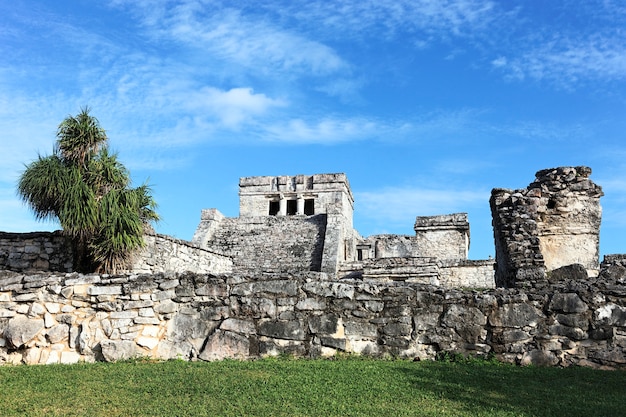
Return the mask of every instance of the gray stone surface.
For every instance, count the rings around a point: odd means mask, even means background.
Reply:
[[[18,348],[29,342],[39,334],[44,328],[44,320],[37,318],[30,318],[22,315],[18,315],[10,319],[4,331],[4,338],[11,347]]]
[[[111,340],[105,339],[100,342],[100,344],[102,355],[105,361],[112,362],[131,359],[138,356],[138,351],[137,346],[132,340]]]

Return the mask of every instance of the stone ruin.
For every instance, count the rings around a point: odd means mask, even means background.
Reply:
[[[494,286],[493,260],[471,261],[467,259],[469,247],[469,225],[466,213],[417,217],[414,227],[415,235],[378,235],[364,238],[353,227],[354,200],[346,175],[342,173],[270,177],[271,176],[240,178],[240,215],[236,218],[227,218],[216,209],[203,210],[201,220],[192,241],[195,245],[232,258],[236,270],[272,273],[284,271],[308,271],[323,272],[336,279],[349,278],[427,283],[447,287],[458,287],[462,286],[490,288]]]
[[[363,237],[353,227],[354,199],[347,177],[344,173],[311,175],[244,177],[239,181],[240,215],[230,219],[214,208],[202,210],[200,223],[190,243],[162,235],[152,234],[146,236],[147,247],[136,258],[129,272],[153,273],[162,272],[200,272],[205,273],[251,272],[270,273],[307,271],[322,272],[332,279],[354,279],[424,283],[449,288],[481,288],[535,286],[545,284],[552,271],[571,264],[581,265],[589,276],[597,276],[599,269],[599,232],[601,217],[600,198],[603,194],[601,188],[589,179],[591,169],[586,167],[561,167],[537,172],[535,180],[526,189],[516,190],[497,188],[493,190],[490,201],[493,223],[496,259],[469,260],[470,228],[466,213],[416,217],[413,235],[386,234]],[[71,252],[62,235],[42,233],[20,234],[0,233],[0,268],[18,271],[36,270],[71,271]]]
[[[146,248],[137,256],[131,270],[121,275],[82,275],[71,272],[71,252],[60,233],[0,234],[0,363],[44,364],[102,360],[109,361],[145,356],[159,359],[216,360],[227,358],[251,358],[285,354],[310,357],[327,356],[342,352],[370,355],[431,359],[444,352],[472,355],[494,355],[500,360],[521,364],[626,368],[626,255],[607,255],[601,265],[598,259],[601,188],[589,180],[589,167],[563,167],[539,171],[528,188],[520,190],[494,189],[491,196],[496,260],[468,260],[469,226],[466,213],[416,217],[413,235],[379,235],[363,237],[352,226],[354,200],[345,174],[241,178],[240,183],[240,217],[228,218],[215,209],[204,210],[192,243],[157,234],[146,235]]]
[[[561,267],[575,264],[582,265],[590,276],[597,276],[599,269],[599,235],[602,211],[599,200],[603,193],[601,188],[590,180],[591,169],[587,167],[562,167],[558,168],[542,170],[536,173],[536,179],[526,189],[514,190],[497,188],[492,191],[490,202],[492,213],[496,252],[497,267],[495,277],[497,286],[506,287],[539,285],[546,282],[547,274]]]

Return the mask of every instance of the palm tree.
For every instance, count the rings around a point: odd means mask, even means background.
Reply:
[[[128,267],[134,252],[144,245],[143,235],[150,222],[160,219],[155,211],[156,204],[152,197],[150,188],[145,184],[136,188],[130,188],[130,173],[118,160],[116,154],[109,152],[106,133],[95,117],[89,115],[89,108],[84,108],[76,117],[68,116],[58,127],[56,144],[52,155],[38,158],[27,166],[18,182],[18,195],[29,205],[38,220],[58,220],[64,232],[73,241],[75,269],[82,271],[115,272],[120,269]]]

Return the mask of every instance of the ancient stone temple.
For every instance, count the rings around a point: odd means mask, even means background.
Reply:
[[[240,214],[238,218],[226,218],[216,209],[202,210],[201,222],[194,235],[193,243],[204,249],[232,258],[235,270],[248,271],[283,272],[300,270],[322,272],[335,279],[348,278],[418,282],[447,286],[494,287],[493,261],[471,261],[467,259],[469,247],[469,225],[466,213],[417,217],[414,227],[415,235],[379,235],[363,238],[353,227],[354,199],[346,175],[341,173],[273,177],[269,176],[241,178],[239,182]]]
[[[601,218],[601,208],[599,200],[603,193],[601,188],[590,180],[591,169],[587,167],[561,167],[537,171],[535,180],[526,189],[514,190],[497,188],[492,191],[490,202],[492,212],[497,261],[496,284],[504,287],[531,285],[545,281],[547,273],[560,267],[575,264],[581,264],[590,276],[597,276],[599,268],[599,234]]]
[[[123,360],[139,356],[158,359],[207,360],[259,358],[284,354],[300,357],[331,356],[342,353],[432,360],[441,354],[492,355],[505,362],[543,366],[585,366],[626,369],[626,255],[606,255],[598,271],[598,246],[602,190],[589,179],[589,167],[565,167],[539,171],[528,188],[520,190],[493,189],[491,200],[497,263],[496,280],[500,288],[494,288],[494,260],[467,260],[471,230],[466,213],[416,217],[411,235],[385,234],[363,237],[352,227],[355,204],[345,173],[240,178],[240,216],[229,218],[214,209],[204,210],[192,243],[153,233],[145,236],[146,245],[127,272],[120,274],[80,274],[72,272],[72,259],[65,237],[59,233],[0,233],[0,363],[49,364]]]

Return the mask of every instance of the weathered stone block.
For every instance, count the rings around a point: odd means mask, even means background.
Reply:
[[[584,312],[588,310],[587,304],[582,301],[578,294],[574,293],[557,293],[553,295],[553,296],[549,306],[550,309],[556,311],[561,311],[567,313],[580,313]]]
[[[122,294],[122,286],[90,286],[87,290],[87,294],[94,296],[101,295],[118,295]]]
[[[49,341],[53,344],[61,342],[69,337],[69,327],[65,324],[60,324],[53,327],[47,331],[47,336]]]
[[[28,318],[22,315],[18,315],[10,319],[4,332],[4,337],[13,348],[18,348],[34,339],[44,328],[44,320],[40,319]]]
[[[596,320],[603,324],[613,326],[626,327],[626,307],[619,306],[613,303],[609,303],[604,306],[600,307],[595,310],[594,314],[595,320]]]
[[[295,320],[291,321],[267,320],[260,320],[258,326],[257,333],[260,335],[274,338],[290,340],[305,340],[306,333],[303,324],[299,321]]]
[[[101,350],[104,359],[108,362],[112,362],[130,359],[138,355],[137,345],[132,340],[111,340],[107,339],[100,342]]]
[[[492,326],[501,327],[513,327],[536,326],[539,321],[545,317],[541,312],[531,305],[524,303],[519,303],[515,304],[507,304],[493,311],[489,316],[489,322]]]
[[[374,338],[378,337],[378,325],[366,321],[346,320],[344,324],[345,329],[345,333],[353,338],[359,337],[360,338]]]
[[[533,350],[523,354],[520,364],[523,366],[531,365],[538,366],[553,366],[557,364],[559,360],[554,353],[550,351],[537,350]]]
[[[245,359],[249,357],[250,351],[250,342],[248,338],[239,334],[227,331],[217,330],[208,339],[205,347],[198,358],[207,361],[223,360],[227,358],[236,359]]]
[[[253,321],[249,320],[245,320],[229,318],[223,321],[219,328],[224,331],[229,331],[242,334],[247,334],[252,335],[256,334],[256,329]]]

